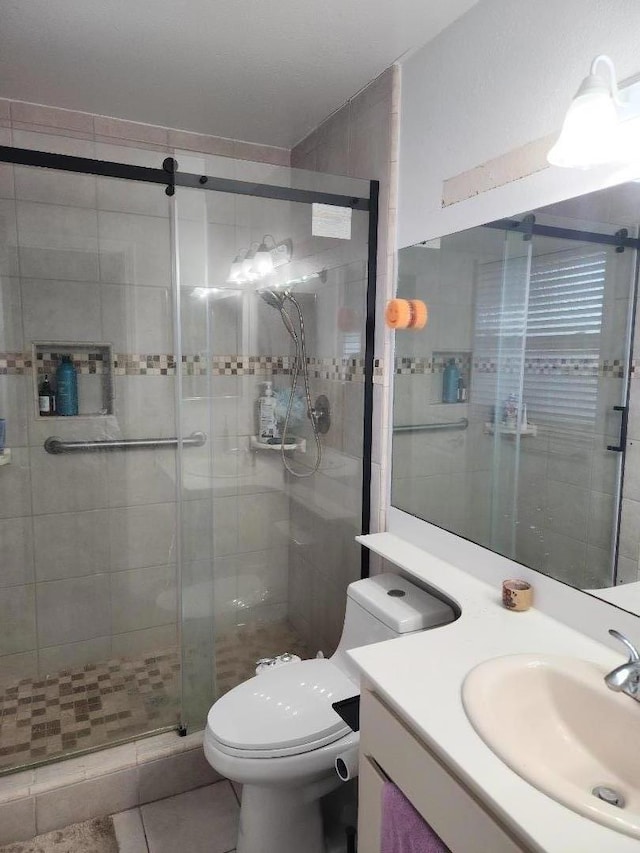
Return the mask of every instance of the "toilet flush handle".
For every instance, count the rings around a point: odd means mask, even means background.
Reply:
[[[273,666],[277,663],[275,658],[261,658],[256,661],[256,667],[265,666],[263,667]]]

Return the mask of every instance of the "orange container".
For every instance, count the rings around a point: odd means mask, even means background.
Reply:
[[[427,305],[421,300],[409,300],[397,298],[388,301],[385,312],[385,321],[387,326],[392,329],[423,329],[426,325],[428,321],[428,312]]]

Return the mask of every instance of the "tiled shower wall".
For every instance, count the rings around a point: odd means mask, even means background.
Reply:
[[[0,394],[3,412],[11,412],[8,442],[15,454],[0,480],[0,523],[8,557],[0,637],[0,679],[7,680],[175,644],[175,620],[175,455],[170,451],[55,458],[44,453],[42,442],[52,431],[66,439],[176,435],[168,202],[161,188],[90,177],[0,166],[0,187],[8,249],[2,284],[4,326],[1,331]],[[342,626],[345,584],[359,576],[360,553],[352,538],[360,528],[362,410],[366,265],[350,261],[366,254],[366,215],[357,227],[360,245],[322,260],[329,271],[326,282],[300,295],[309,334],[312,396],[323,393],[330,397],[333,427],[325,439],[323,470],[309,482],[285,477],[278,453],[252,452],[249,445],[256,426],[256,402],[266,378],[288,388],[290,371],[273,367],[293,352],[278,315],[253,294],[201,302],[195,289],[225,280],[234,253],[266,233],[303,242],[300,205],[275,213],[270,201],[178,190],[179,229],[183,366],[182,431],[203,429],[210,437],[205,447],[185,450],[183,460],[183,612],[196,611],[215,556],[214,607],[217,633],[252,620],[276,620],[290,615],[311,649],[333,650]],[[21,103],[0,102],[0,140],[5,144],[155,166],[165,153],[175,154],[182,169],[196,171],[200,152],[215,157],[216,168],[242,178],[230,159],[245,157],[277,166],[289,163],[287,151]],[[30,341],[112,342],[114,350],[115,413],[108,417],[49,422],[35,418]],[[363,131],[380,112],[380,91],[390,109],[391,76],[381,90],[379,80],[360,104]],[[79,376],[81,412],[96,409],[96,376]],[[314,571],[289,571],[290,556]],[[377,148],[369,156],[384,162],[390,157],[390,137],[383,157]],[[317,247],[310,246],[307,258],[317,265]],[[357,172],[369,176],[366,161]]]
[[[424,300],[428,306],[429,322],[422,331],[396,331],[394,369],[394,424],[401,426],[454,421],[469,417],[469,402],[448,404],[442,402],[443,357],[435,358],[436,353],[471,353],[473,337],[473,278],[474,258],[463,253],[446,252],[436,248],[417,246],[403,249],[399,255],[398,296]],[[393,441],[393,505],[442,525],[449,524],[458,527],[462,510],[466,503],[467,478],[464,473],[469,463],[469,444],[474,429],[472,424],[467,430],[395,433]]]
[[[400,88],[400,67],[392,66],[348,102],[291,151],[291,164],[301,168],[378,180],[380,184],[377,274],[375,358],[371,500],[371,530],[386,530],[386,510],[390,485],[390,472],[387,460],[390,453],[389,406],[392,379],[391,364],[393,356],[392,334],[383,323],[384,309],[395,288],[395,234],[397,199],[397,165]],[[328,578],[331,585],[341,584],[341,563],[334,555],[328,560],[327,547],[345,550],[339,543],[348,540],[348,579],[354,579],[359,573],[359,555],[351,540],[353,529],[346,529],[338,540],[332,535],[337,523],[329,519],[320,521],[316,546],[307,548],[303,572],[295,562],[292,566],[292,583],[296,586],[290,591],[292,612],[302,619],[309,613],[310,578]],[[344,389],[346,437],[362,424],[361,402],[347,385]],[[342,622],[344,599],[343,594],[340,609],[333,617],[335,625]],[[373,572],[380,569],[375,555],[371,555]],[[349,458],[355,461],[360,456],[349,449]]]
[[[0,209],[2,216],[0,363],[0,399],[8,424],[7,442],[14,456],[0,478],[0,537],[3,543],[0,610],[0,681],[5,682],[120,655],[175,645],[175,454],[171,451],[53,457],[45,453],[42,443],[51,432],[70,439],[109,437],[163,437],[175,435],[173,343],[168,201],[161,188],[4,165],[0,167]],[[0,101],[0,140],[2,144],[157,166],[164,153],[173,153],[175,146],[280,164],[288,164],[288,151],[22,103]],[[114,379],[116,408],[114,416],[50,421],[36,417],[31,342],[35,341],[112,342],[120,366]],[[192,560],[210,560],[210,516],[203,501],[193,505],[189,547]],[[96,410],[95,375],[80,375],[81,412]]]
[[[257,431],[257,402],[266,380],[275,380],[288,369],[289,339],[278,314],[254,293],[230,290],[201,297],[202,287],[218,287],[225,282],[234,254],[269,232],[277,241],[291,236],[287,204],[218,193],[178,190],[176,196],[177,209],[182,348],[197,360],[182,378],[181,416],[184,434],[201,428],[211,437],[205,446],[183,454],[184,541],[183,546],[183,574],[187,586],[186,613],[203,593],[202,583],[210,576],[211,556],[215,560],[213,576],[214,625],[218,636],[246,622],[277,620],[287,618],[289,519],[289,500],[280,455],[272,451],[251,451],[251,438]],[[211,554],[204,558],[190,550],[189,536],[203,534],[212,529]],[[192,508],[202,505],[202,512],[196,515]]]
[[[88,454],[58,457],[47,454],[42,443],[52,433],[68,439],[175,436],[173,377],[139,367],[115,377],[115,413],[110,416],[83,416],[66,421],[38,418],[35,403],[36,377],[30,351],[33,342],[111,342],[122,361],[144,353],[143,358],[172,352],[169,221],[166,197],[91,177],[16,167],[4,187],[2,243],[7,249],[1,285],[4,323],[1,351],[24,353],[25,368],[9,367],[1,377],[3,410],[8,420],[7,442],[13,455],[0,480],[3,543],[10,542],[3,559],[1,674],[5,680],[49,673],[122,654],[175,646],[175,462],[172,450],[132,454]],[[96,156],[93,141],[57,136],[43,142],[79,156]],[[80,413],[99,409],[94,389],[99,377],[87,373],[79,376]],[[42,136],[13,128],[12,141],[16,146],[41,148]],[[100,143],[100,156],[107,157],[106,144]]]
[[[247,621],[291,619],[304,642],[313,650],[331,651],[339,637],[346,578],[352,579],[354,518],[359,519],[361,479],[361,401],[363,385],[362,354],[365,288],[366,214],[354,215],[352,241],[335,241],[312,238],[311,206],[238,197],[234,199],[215,192],[198,195],[177,191],[183,349],[221,365],[212,378],[204,370],[183,378],[184,432],[200,427],[209,409],[212,413],[212,463],[215,572],[213,580],[216,630],[222,632]],[[291,381],[293,347],[278,312],[253,292],[221,288],[203,300],[199,295],[204,281],[213,287],[225,281],[234,253],[267,235],[293,241],[294,261],[281,272],[286,279],[324,269],[326,274],[294,288],[304,314],[312,398],[323,392],[331,399],[332,427],[324,438],[322,470],[302,482],[285,473],[279,452],[265,449],[251,450],[251,437],[256,434],[257,402],[266,379],[273,379],[276,390],[288,391]],[[291,560],[313,543],[325,546],[329,527],[322,520],[331,521],[331,543],[340,541],[345,553],[335,550],[323,576],[301,589],[292,573]],[[207,470],[207,447],[185,455],[185,497],[198,494],[197,470]],[[306,438],[308,452],[291,457],[291,465],[306,474],[315,459],[315,445],[307,422],[295,426],[292,434]],[[304,615],[291,606],[291,598],[299,591],[309,603]],[[355,421],[346,426],[345,411],[355,408]],[[354,388],[345,410],[344,396],[348,385]],[[350,344],[349,357],[345,357],[345,340]],[[198,566],[185,567],[197,576]],[[287,649],[264,649],[269,654]],[[342,453],[346,435],[348,453]]]
[[[311,323],[310,352],[318,363],[311,365],[310,388],[313,402],[320,393],[328,397],[331,413],[331,429],[322,437],[323,459],[320,470],[311,478],[299,480],[289,476],[290,516],[289,612],[292,623],[312,650],[322,649],[325,654],[332,653],[337,645],[343,625],[346,585],[360,577],[360,551],[354,539],[361,529],[361,521],[364,330],[366,290],[365,263],[361,262],[331,270],[315,299],[301,299],[305,313],[305,323]],[[307,440],[307,465],[314,460],[316,451],[310,430],[306,427],[304,433]],[[351,357],[345,356],[345,346],[354,346],[356,337],[360,338],[360,349]]]

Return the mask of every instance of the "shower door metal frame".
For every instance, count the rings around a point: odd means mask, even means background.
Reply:
[[[0,162],[108,177],[164,185],[166,194],[173,195],[175,187],[207,190],[301,203],[317,203],[350,208],[356,210],[371,211],[371,199],[367,198],[259,183],[181,172],[177,171],[177,162],[171,157],[165,158],[162,169],[121,163],[0,145]]]
[[[176,187],[199,189],[309,204],[317,203],[363,211],[369,214],[368,228],[364,374],[362,494],[361,535],[370,533],[372,440],[373,434],[373,393],[376,304],[377,255],[379,212],[379,181],[369,180],[369,198],[251,182],[180,172],[177,161],[170,155],[165,157],[161,168],[156,168],[0,145],[0,162],[156,184],[164,187],[168,196],[174,195]],[[369,577],[370,553],[368,548],[361,546],[361,578]]]

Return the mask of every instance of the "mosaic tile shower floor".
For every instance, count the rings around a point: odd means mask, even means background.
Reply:
[[[0,769],[43,761],[65,753],[96,747],[149,730],[171,725],[176,722],[179,679],[179,664],[175,651],[164,651],[135,660],[114,660],[65,671],[44,679],[26,679],[5,688],[0,697]]]
[[[216,640],[215,650],[217,685],[219,695],[224,694],[238,684],[254,675],[257,660],[264,657],[271,657],[286,652],[293,653],[304,659],[315,656],[316,650],[310,650],[294,629],[286,620],[269,623],[259,623],[243,625],[220,635]]]
[[[0,688],[0,771],[48,760],[69,753],[94,748],[177,723],[180,667],[176,650],[164,650],[135,660],[114,660],[65,671],[44,679],[26,679]],[[217,637],[215,655],[219,696],[254,674],[256,659],[290,651],[304,658],[312,655],[286,620],[240,626]]]

